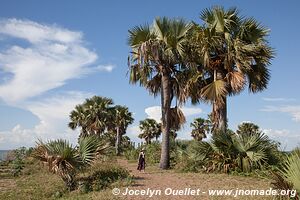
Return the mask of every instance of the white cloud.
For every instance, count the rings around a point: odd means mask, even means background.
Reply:
[[[266,106],[265,108],[261,109],[261,111],[268,112],[276,112],[287,113],[291,115],[293,120],[297,122],[300,122],[300,106],[296,105],[287,105],[283,106]]]
[[[0,50],[0,70],[4,72],[5,77],[3,78],[4,82],[0,86],[0,96],[7,104],[13,104],[41,94],[47,91],[61,86],[65,84],[67,80],[80,77],[85,74],[97,71],[104,71],[109,72],[113,70],[113,65],[100,66],[96,67],[92,67],[98,59],[98,55],[93,51],[89,49],[84,45],[83,34],[77,31],[73,31],[53,25],[45,25],[27,20],[8,19],[4,20],[0,20],[0,36],[7,38],[18,38],[28,42],[23,45],[12,45],[5,49]]]
[[[296,101],[296,99],[292,98],[273,98],[265,97],[261,99],[265,100],[263,101],[276,102],[285,102]]]
[[[295,148],[300,146],[300,133],[294,132],[284,129],[280,130],[268,129],[263,129],[262,131],[272,139],[281,143],[281,146],[282,150],[291,150]]]
[[[112,72],[112,70],[116,67],[113,65],[100,65],[96,67],[96,70],[100,71],[111,72]]]
[[[145,110],[146,115],[147,113],[147,118],[153,119],[157,121],[158,122],[162,121],[161,120],[161,107],[159,106],[153,106],[151,107],[147,107]]]
[[[57,95],[46,100],[35,102],[26,102],[22,107],[26,108],[39,118],[40,121],[37,125],[30,129],[25,129],[19,125],[16,125],[12,130],[0,132],[0,144],[1,148],[5,149],[9,149],[14,148],[21,146],[33,146],[38,139],[48,140],[49,139],[56,139],[61,138],[66,139],[75,144],[79,133],[70,130],[67,126],[69,118],[69,114],[72,109],[78,104],[83,102],[85,98],[92,96],[93,95],[88,93],[74,92],[68,92],[61,95]]]
[[[82,38],[82,33],[68,30],[61,28],[57,26],[49,26],[37,23],[32,21],[26,20],[10,19],[5,20],[0,20],[0,33],[10,36],[18,38],[27,40],[32,43],[36,44],[37,43],[50,42],[55,41],[53,42],[72,43],[79,42]]]
[[[146,115],[147,113],[147,118],[155,119],[158,122],[162,121],[161,120],[161,107],[159,106],[150,106],[152,107],[147,107],[145,110]],[[181,109],[186,117],[203,113],[202,109],[198,108],[183,107]]]

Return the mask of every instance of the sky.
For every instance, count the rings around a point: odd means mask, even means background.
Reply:
[[[243,16],[253,17],[270,29],[269,41],[271,46],[275,48],[276,54],[270,67],[271,73],[271,78],[268,89],[258,94],[249,94],[247,90],[240,95],[228,98],[228,118],[229,128],[235,130],[241,122],[249,121],[258,124],[263,132],[273,139],[281,142],[281,150],[289,150],[300,145],[300,95],[298,88],[300,84],[299,76],[300,72],[299,62],[300,42],[298,36],[300,29],[298,19],[300,19],[300,1],[295,0],[285,1],[259,1],[255,0],[235,1],[224,0],[220,1],[198,1],[194,0],[180,1],[158,0],[144,1],[130,0],[126,1],[66,0],[51,0],[46,1],[32,0],[23,1],[11,0],[0,0],[0,149],[13,149],[22,146],[34,146],[37,139],[45,140],[63,138],[75,143],[78,136],[78,131],[72,131],[67,126],[69,114],[75,105],[82,103],[87,98],[96,95],[112,98],[115,104],[126,105],[134,114],[135,122],[127,129],[127,134],[134,142],[142,142],[137,136],[139,133],[138,122],[148,117],[160,120],[160,98],[154,98],[144,88],[129,84],[127,73],[128,69],[127,60],[130,50],[127,44],[128,30],[134,26],[152,22],[157,16],[180,17],[200,23],[199,14],[203,9],[218,5],[228,8],[234,6],[238,8]],[[192,105],[188,103],[182,108],[188,121],[178,135],[179,139],[190,139],[190,122],[197,117],[206,117],[211,111],[211,105],[205,104]]]

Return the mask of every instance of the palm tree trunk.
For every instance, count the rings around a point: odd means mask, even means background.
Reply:
[[[226,131],[227,127],[227,97],[224,97],[224,105],[223,103],[222,107],[218,108],[220,109],[219,112],[219,119],[218,130],[222,132],[220,133],[224,133]]]
[[[171,97],[171,90],[170,79],[169,74],[165,73],[162,73],[162,82],[161,80],[162,88],[161,94],[162,114],[162,146],[160,164],[160,168],[163,169],[168,169],[170,165],[170,152],[169,154],[170,149],[169,144],[170,124],[170,117]]]
[[[213,104],[213,113],[214,111],[216,116],[217,122],[216,132],[224,133],[226,131],[227,127],[227,96],[223,97],[223,102],[224,103],[220,104],[220,100],[218,101],[214,101]],[[219,80],[224,79],[225,75],[223,73],[216,70],[214,72],[214,80]]]
[[[116,130],[116,141],[115,145],[116,155],[120,155],[120,147],[121,137],[119,127],[117,127]]]

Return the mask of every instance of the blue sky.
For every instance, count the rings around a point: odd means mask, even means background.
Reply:
[[[299,64],[300,41],[297,36],[300,31],[298,20],[300,16],[298,9],[300,5],[299,1],[183,1],[95,1],[73,1],[69,0],[31,1],[1,0],[0,17],[0,149],[9,149],[21,146],[32,146],[37,138],[48,139],[65,138],[75,142],[79,133],[67,129],[68,115],[71,109],[86,98],[96,94],[112,98],[116,104],[127,105],[134,114],[135,122],[128,130],[128,135],[135,141],[139,142],[138,135],[138,122],[146,117],[159,118],[159,98],[155,99],[143,88],[128,84],[127,69],[127,57],[130,50],[126,43],[129,29],[133,26],[152,22],[156,16],[180,17],[200,23],[198,16],[202,9],[216,5],[222,5],[227,8],[234,6],[238,7],[242,15],[254,17],[271,30],[269,39],[271,46],[276,49],[276,56],[271,65],[271,79],[268,90],[258,94],[250,94],[246,91],[239,96],[229,97],[228,108],[229,127],[233,129],[242,121],[250,121],[256,123],[272,138],[281,141],[283,149],[290,149],[300,144],[300,95],[297,91],[300,81],[298,77],[300,72]],[[178,134],[178,138],[189,138],[190,133],[189,122],[196,117],[204,117],[212,110],[209,105],[201,104],[194,106],[188,104],[183,108],[188,120],[183,130]]]

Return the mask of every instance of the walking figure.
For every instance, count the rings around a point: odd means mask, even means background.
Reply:
[[[145,172],[145,149],[143,148],[139,154],[138,165],[137,170]]]

